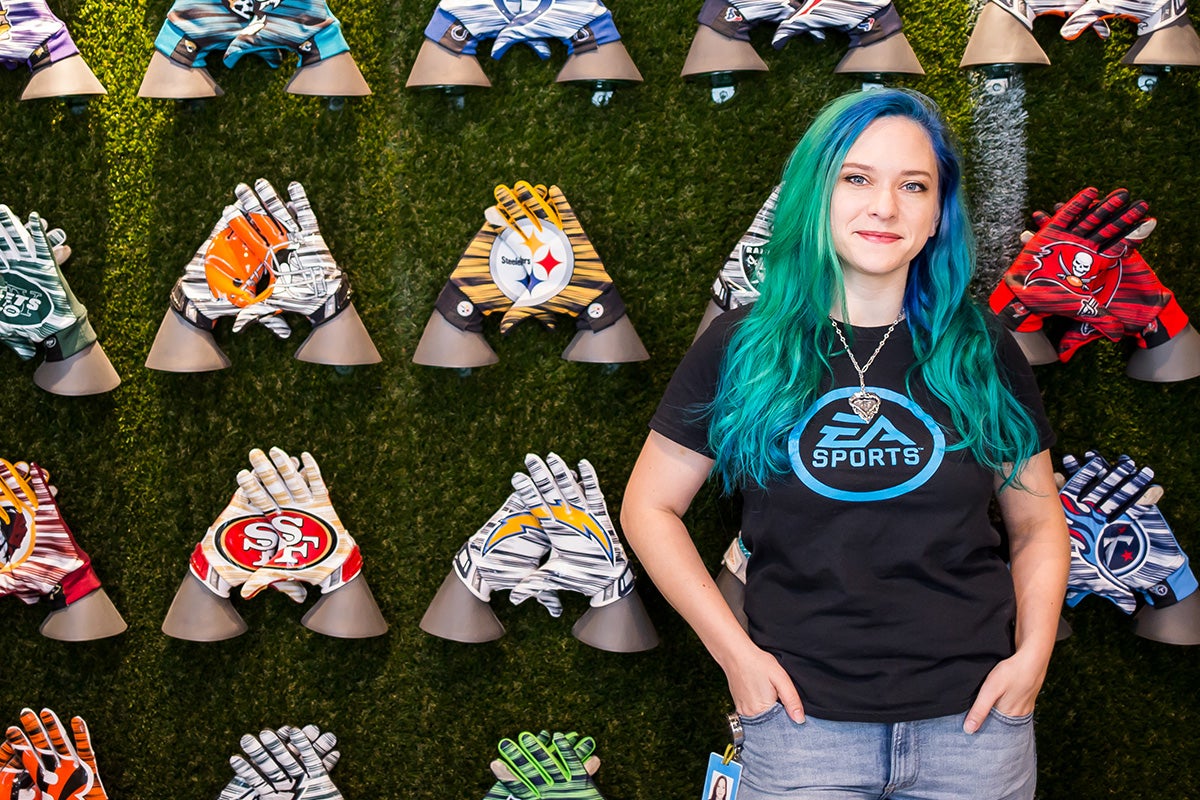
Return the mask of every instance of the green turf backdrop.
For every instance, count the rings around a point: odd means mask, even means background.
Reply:
[[[565,52],[542,64],[523,47],[484,67],[494,83],[454,112],[441,96],[403,89],[433,4],[414,0],[338,0],[334,8],[375,95],[334,113],[322,101],[283,93],[292,65],[273,71],[255,59],[212,73],[228,93],[197,112],[135,96],[169,0],[54,0],[108,94],[76,117],[55,101],[18,103],[22,74],[0,75],[0,200],[21,213],[37,210],[67,231],[75,251],[66,271],[124,383],[107,396],[63,399],[34,388],[31,365],[6,354],[0,456],[44,462],[61,488],[61,505],[131,629],[121,637],[89,644],[62,644],[36,634],[45,610],[6,600],[0,719],[12,722],[25,704],[83,716],[91,723],[104,777],[113,799],[215,798],[240,734],[277,724],[316,722],[340,735],[344,757],[333,776],[346,797],[476,798],[485,792],[496,739],[527,728],[576,729],[597,737],[603,763],[598,782],[609,800],[684,800],[699,794],[707,752],[724,747],[722,719],[728,705],[723,675],[647,580],[640,588],[663,642],[648,654],[616,655],[589,649],[568,634],[587,602],[571,595],[563,620],[553,620],[539,607],[493,602],[509,632],[496,644],[465,646],[428,637],[416,625],[458,547],[508,495],[508,479],[528,450],[593,460],[615,512],[656,400],[689,342],[717,268],[776,180],[784,159],[820,105],[858,83],[833,73],[846,39],[798,40],[776,54],[761,31],[754,37],[772,72],[741,85],[734,101],[719,107],[678,76],[695,27],[693,3],[616,1],[614,17],[646,82],[594,109],[585,91],[553,83]],[[290,358],[306,329],[282,343],[262,328],[217,335],[234,366],[216,374],[151,373],[142,366],[175,280],[240,180],[303,181],[384,362],[344,375]],[[1054,65],[1028,76],[1030,207],[1046,207],[1088,184],[1127,187],[1150,200],[1161,224],[1144,251],[1185,308],[1200,314],[1197,76],[1178,72],[1144,95],[1119,59],[1133,39],[1124,22],[1106,46],[1090,35],[1068,44],[1045,19],[1034,30]],[[362,546],[368,575],[391,632],[371,641],[335,641],[300,628],[301,609],[274,592],[238,606],[251,631],[225,644],[194,644],[168,639],[158,630],[196,541],[227,500],[250,447],[313,451],[329,480],[337,509]],[[503,340],[487,325],[501,363],[469,375],[412,365],[411,355],[443,281],[480,223],[494,185],[523,179],[561,185],[620,288],[652,360],[612,371],[558,358],[571,335],[522,324]],[[1200,776],[1197,651],[1136,639],[1115,607],[1092,597],[1067,615],[1076,632],[1056,653],[1037,712],[1043,798],[1194,797]],[[1185,549],[1200,553],[1195,423],[1200,382],[1154,386],[1125,378],[1121,348],[1097,342],[1068,364],[1038,369],[1062,454],[1096,447],[1155,465],[1168,491],[1161,504]],[[899,7],[928,76],[903,82],[934,96],[968,145],[970,79],[955,68],[971,27],[966,0],[908,0]],[[688,516],[699,546],[714,568],[737,523],[731,502],[706,489]]]

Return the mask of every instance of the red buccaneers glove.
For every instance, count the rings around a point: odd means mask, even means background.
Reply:
[[[1111,295],[1109,268],[1119,264],[1131,249],[1129,238],[1146,218],[1148,204],[1143,201],[1131,202],[1127,191],[1119,188],[1097,204],[1098,190],[1089,186],[1050,216],[1027,243],[989,298],[989,306],[1012,331],[1039,331],[1045,317],[1055,315],[1086,322],[1112,340],[1119,340],[1124,334],[1124,324],[1104,306]]]
[[[271,448],[270,457],[258,448],[249,452],[253,471],[242,470],[238,476],[239,485],[259,511],[264,514],[279,535],[279,549],[271,560],[256,571],[241,588],[243,597],[252,597],[268,585],[279,582],[280,587],[299,582],[321,587],[322,595],[338,589],[361,575],[362,559],[358,545],[342,524],[332,505],[328,490],[314,458],[308,452],[302,453],[300,470],[288,454],[278,448]]]
[[[89,556],[79,547],[57,506],[49,485],[49,474],[37,464],[12,464],[0,458],[0,594],[14,594],[29,605],[46,596],[58,608],[67,606],[99,588],[101,584],[92,567]]]

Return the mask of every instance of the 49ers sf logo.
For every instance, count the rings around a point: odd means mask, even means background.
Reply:
[[[303,511],[294,509],[286,509],[268,519],[261,517],[248,517],[232,520],[216,532],[215,542],[219,552],[232,562],[251,570],[266,566],[284,570],[300,570],[316,565],[328,557],[336,549],[337,537],[332,528],[322,520]]]

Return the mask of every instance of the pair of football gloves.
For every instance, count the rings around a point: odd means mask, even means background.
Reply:
[[[45,0],[6,0],[0,8],[0,64],[10,69],[25,65],[33,72],[65,59],[80,54],[64,22],[55,15]]]
[[[71,719],[69,728],[64,726],[54,711],[44,708],[39,714],[28,707],[21,711],[18,725],[8,727],[4,739],[0,744],[0,797],[16,800],[107,800],[108,796],[100,777],[88,727],[85,721],[77,716]]]
[[[1137,249],[1154,225],[1146,201],[1133,201],[1126,189],[1118,189],[1101,199],[1097,188],[1087,187],[1051,214],[1039,210],[1032,215],[1037,228],[993,291],[988,304],[1010,330],[1021,332],[1039,332],[1048,316],[1064,317],[1071,323],[1057,345],[1059,359],[1065,363],[1082,346],[1101,337],[1115,342],[1130,337],[1143,349],[1162,345],[1188,328],[1189,318]]]
[[[235,774],[221,791],[217,800],[341,800],[342,796],[328,774],[340,760],[336,736],[311,724],[300,729],[290,726],[242,736],[240,742],[242,753],[231,756],[230,762]]]
[[[497,781],[481,800],[604,800],[592,779],[599,766],[594,739],[574,732],[565,733],[542,731],[537,734],[522,732],[515,738],[506,737],[498,743],[498,758],[490,764]]]
[[[452,52],[463,55],[476,55],[481,42],[492,40],[491,57],[498,60],[515,44],[527,44],[543,61],[550,56],[549,41],[561,41],[571,55],[592,51],[601,45],[619,41],[620,37],[610,12],[600,0],[463,0],[441,0],[424,32],[426,38]]]
[[[1138,465],[1126,454],[1110,464],[1102,455],[1090,450],[1081,460],[1071,455],[1064,456],[1060,497],[1067,519],[1072,547],[1067,604],[1072,607],[1091,593],[1108,599],[1129,615],[1146,603],[1157,609],[1172,605],[1196,592],[1197,580],[1172,531],[1150,494],[1155,471]]]
[[[1046,15],[1066,17],[1059,34],[1067,40],[1075,40],[1090,28],[1103,40],[1110,36],[1109,20],[1122,19],[1135,22],[1139,37],[1187,18],[1186,2],[1173,0],[990,0],[1018,19],[1031,31],[1035,17]]]
[[[45,598],[53,609],[64,609],[101,588],[101,583],[92,566],[91,559],[76,540],[56,503],[56,489],[50,485],[50,473],[37,463],[11,462],[0,458],[0,596],[12,595],[28,604],[35,604]]]
[[[728,38],[749,41],[749,31],[758,25],[776,24],[771,44],[777,49],[783,48],[791,39],[806,33],[818,40],[825,39],[828,31],[840,31],[849,34],[851,49],[877,43],[901,32],[902,21],[893,3],[874,0],[706,0],[698,16],[699,23]]]
[[[575,474],[561,457],[551,452],[545,459],[530,453],[525,458],[526,473],[518,472],[511,477],[514,491],[493,515],[459,550],[454,561],[454,572],[471,593],[486,603],[494,591],[507,591],[513,605],[535,597],[553,617],[560,617],[563,610],[558,591],[573,591],[589,597],[591,607],[607,606],[634,592],[634,576],[603,497],[594,468],[587,460],[581,460]]]
[[[228,205],[204,242],[198,248],[171,292],[170,307],[190,324],[207,333],[215,329],[219,318],[232,317],[235,334],[257,322],[283,340],[291,336],[291,328],[283,316],[286,312],[304,317],[314,328],[332,319],[350,304],[351,292],[347,278],[335,261],[323,237],[310,202],[300,182],[290,182],[286,199],[265,179],[256,180],[253,188],[243,183],[235,188],[236,203]]]
[[[205,68],[211,56],[220,56],[226,67],[232,68],[244,56],[254,54],[265,60],[271,67],[278,67],[288,53],[296,53],[302,68],[350,51],[340,21],[334,16],[325,0],[176,0],[171,7],[154,43],[156,49],[172,61],[185,68]]]
[[[52,228],[36,213],[31,213],[25,223],[7,206],[0,205],[0,340],[24,360],[29,360],[41,349],[47,362],[63,361],[77,354],[97,340],[86,309],[72,291],[61,269],[61,264],[69,255],[65,233],[59,228]]]
[[[242,469],[237,476],[238,488],[226,508],[216,518],[192,553],[188,569],[216,598],[228,598],[236,587],[243,598],[251,598],[268,587],[277,589],[299,604],[307,598],[307,586],[318,587],[323,595],[335,591],[361,575],[362,559],[358,545],[346,530],[333,507],[328,490],[315,459],[306,451],[296,460],[277,447],[266,453],[256,448],[249,453],[251,469]]]
[[[502,314],[500,329],[504,334],[523,319],[532,318],[553,330],[558,313],[575,319],[578,330],[602,331],[626,316],[625,304],[569,203],[558,186],[533,185],[523,180],[511,187],[500,185],[493,190],[497,203],[484,212],[485,223],[471,241],[437,299],[436,307],[441,316],[460,330],[480,333],[485,315]]]

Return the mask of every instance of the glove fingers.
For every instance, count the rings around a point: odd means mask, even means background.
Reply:
[[[561,738],[561,734],[555,734],[550,745],[543,745],[531,732],[522,732],[518,737],[518,741],[522,750],[531,756],[540,773],[546,776],[551,783],[565,782],[569,779],[569,775],[553,742]]]
[[[1069,230],[1073,225],[1095,201],[1099,194],[1099,190],[1094,187],[1088,187],[1078,193],[1074,197],[1055,212],[1050,222],[1051,227],[1061,230]]]
[[[301,462],[303,473],[303,478],[312,497],[316,502],[330,503],[328,489],[315,459],[311,454],[306,451],[301,453]]]
[[[546,461],[547,465],[553,477],[555,487],[564,500],[569,504],[578,508],[585,508],[585,503],[583,490],[572,474],[570,469],[562,458],[554,453],[548,453]]]
[[[579,462],[579,473],[587,508],[589,512],[596,516],[608,516],[608,512],[605,499],[599,485],[598,477],[593,466],[585,459]]]
[[[526,181],[520,181],[513,187],[517,199],[524,208],[531,212],[534,217],[551,222],[557,226],[561,227],[561,218],[556,208],[546,201],[548,194],[545,186],[534,187]]]
[[[300,227],[273,186],[265,179],[260,178],[255,181],[255,192],[261,200],[263,205],[276,223],[292,238],[300,232]]]
[[[288,491],[298,504],[308,504],[312,498],[312,493],[304,478],[297,469],[290,456],[280,448],[272,447],[270,451],[270,459],[273,463],[279,476],[283,481]]]
[[[50,709],[43,709],[39,714],[39,720],[49,742],[50,746],[59,757],[78,762],[79,759],[74,748],[69,740],[65,735],[65,730],[55,712]]]
[[[549,783],[549,777],[539,768],[538,763],[530,753],[526,752],[524,741],[520,744],[506,737],[498,743],[498,750],[502,760],[521,781],[538,793]],[[529,737],[541,748],[535,737]]]
[[[320,233],[315,214],[312,209],[311,204],[302,185],[298,182],[291,182],[288,187],[290,201],[288,205],[296,219],[302,232],[314,234]]]
[[[290,337],[292,331],[287,321],[277,312],[274,314],[259,317],[257,321],[281,339],[286,339]]]
[[[249,452],[249,458],[254,475],[279,508],[293,505],[293,497],[287,485],[272,462],[261,449],[255,448]]]
[[[19,719],[29,745],[44,758],[50,758],[54,761],[53,751],[39,717],[32,709],[26,708],[21,711]],[[48,767],[53,767],[53,763],[48,763]]]
[[[288,741],[298,754],[305,773],[309,775],[320,775],[324,770],[321,758],[316,751],[311,741],[301,731],[291,731],[288,737]]]
[[[252,767],[242,756],[234,755],[228,760],[236,775],[248,786],[252,788],[257,795],[261,789],[263,793],[270,791],[267,780]]]
[[[540,523],[545,523],[550,517],[546,502],[529,476],[519,472],[512,475],[511,483],[521,502]]]
[[[280,507],[273,497],[266,491],[256,475],[248,470],[244,469],[237,474],[237,480],[239,487],[239,491],[233,500],[249,504],[252,510],[264,515],[270,515],[280,512]]]
[[[1072,231],[1081,237],[1088,237],[1102,226],[1118,216],[1122,210],[1129,206],[1129,195],[1127,190],[1121,188],[1111,192],[1099,203],[1092,206],[1088,212]]]
[[[537,454],[529,453],[525,459],[528,475],[542,499],[541,505],[564,505],[565,501],[559,491],[546,463]]]
[[[510,592],[510,602],[517,605],[532,597],[536,597],[537,601],[547,609],[551,616],[557,618],[561,616],[563,611],[562,605],[556,593],[556,589],[565,587],[556,586],[547,574],[539,570],[532,573],[517,583]]]
[[[263,730],[258,737],[275,762],[280,765],[289,777],[294,779],[304,776],[304,768],[287,745],[273,730]],[[312,746],[305,737],[297,732],[298,737],[303,740],[310,751]],[[290,740],[294,744],[294,740]]]

